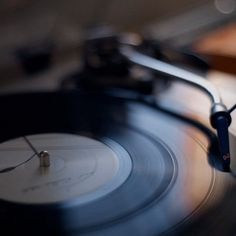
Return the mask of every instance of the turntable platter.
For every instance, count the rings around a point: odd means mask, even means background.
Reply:
[[[233,227],[236,222],[236,206],[234,202],[236,194],[234,181],[233,177],[216,169],[210,162],[214,152],[209,151],[211,137],[199,129],[160,110],[151,108],[139,102],[129,101],[121,98],[65,92],[61,93],[28,94],[11,96],[5,96],[1,98],[2,115],[0,121],[2,131],[0,137],[0,168],[3,169],[23,162],[34,152],[25,141],[24,136],[28,139],[38,152],[47,150],[50,156],[50,166],[41,168],[37,155],[25,163],[11,170],[0,173],[0,200],[1,211],[0,215],[2,228],[11,233],[16,229],[27,234],[62,235],[154,235],[205,235],[210,232],[214,235],[231,235],[236,232]]]

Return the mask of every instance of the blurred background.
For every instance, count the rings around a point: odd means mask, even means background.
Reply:
[[[0,0],[0,71],[1,75],[0,84],[0,89],[4,90],[10,84],[14,86],[15,83],[27,77],[25,70],[22,66],[26,51],[32,50],[44,53],[45,69],[50,58],[50,68],[57,68],[54,73],[45,75],[45,79],[49,87],[54,85],[52,77],[58,78],[78,65],[79,57],[79,49],[84,36],[84,29],[89,26],[103,24],[111,26],[120,31],[129,31],[143,34],[147,37],[152,37],[165,44],[177,48],[190,48],[207,55],[217,54],[230,55],[231,60],[236,55],[235,44],[229,42],[235,42],[236,34],[236,26],[234,22],[236,18],[236,0],[180,0],[176,1],[172,0],[161,1],[157,0],[128,0],[124,1],[116,0],[89,0],[85,1],[77,0]],[[219,50],[219,43],[221,43],[223,35],[225,40],[229,40],[224,45],[232,45],[226,49]],[[223,32],[217,33],[214,37],[214,45],[209,37],[209,32],[220,30],[223,28]],[[41,74],[40,81],[36,86],[44,86],[43,79],[44,74]],[[225,29],[228,29],[227,33],[225,33]],[[234,51],[235,55],[231,52]]]

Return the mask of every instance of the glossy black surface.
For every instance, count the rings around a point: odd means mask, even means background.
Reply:
[[[141,103],[121,98],[117,98],[106,95],[96,95],[74,92],[59,92],[55,93],[21,94],[21,95],[2,96],[0,100],[1,113],[0,120],[0,142],[25,135],[54,132],[67,133],[72,133],[89,136],[102,141],[116,151],[116,143],[124,148],[130,155],[132,162],[132,170],[129,177],[122,186],[106,196],[83,205],[71,206],[69,202],[54,204],[18,204],[1,200],[0,207],[1,228],[5,235],[19,234],[38,235],[158,235],[206,235],[210,232],[214,235],[233,235],[236,231],[234,226],[236,222],[234,200],[236,196],[234,181],[229,174],[221,172],[210,165],[209,159],[216,154],[207,151],[212,144],[211,138],[199,128],[192,126],[186,122],[162,111],[151,108]],[[113,141],[106,143],[107,138]],[[0,178],[5,178],[2,173]],[[213,146],[213,151],[217,152]],[[123,155],[118,151],[118,155]]]

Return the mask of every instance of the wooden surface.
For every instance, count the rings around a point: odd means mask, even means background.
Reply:
[[[214,68],[223,71],[231,73],[236,74],[236,24],[235,22],[231,22],[231,23],[224,26],[219,29],[202,36],[194,45],[194,49],[196,52],[208,57],[211,65]]]

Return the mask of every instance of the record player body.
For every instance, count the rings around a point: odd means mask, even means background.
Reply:
[[[101,235],[209,235],[234,235],[236,219],[236,184],[233,172],[223,172],[222,161],[218,146],[223,147],[228,153],[227,126],[220,129],[223,145],[219,145],[215,134],[206,122],[197,122],[199,117],[189,112],[176,111],[177,103],[169,102],[162,90],[170,92],[174,85],[169,83],[169,77],[164,79],[153,70],[157,61],[151,60],[153,67],[149,70],[137,68],[129,63],[130,57],[120,51],[120,42],[116,36],[108,34],[104,37],[92,38],[88,40],[84,49],[84,66],[82,72],[68,76],[61,84],[63,89],[56,92],[44,92],[4,95],[0,97],[1,116],[0,121],[0,227],[4,235],[63,235],[82,235],[86,236]],[[191,83],[212,95],[213,103],[221,99],[204,79],[200,78],[201,84],[196,84],[199,76],[187,73],[180,69],[175,69],[189,81],[188,75],[193,75],[196,81]],[[139,46],[139,50],[146,50],[156,57],[162,56],[154,46],[148,41]],[[67,91],[64,88],[71,83],[76,89]],[[223,114],[229,116],[228,110],[220,111],[224,121]],[[154,77],[161,79],[154,85]],[[158,98],[154,92],[155,88],[159,91]],[[174,72],[164,74],[175,76]],[[161,63],[165,68],[174,69]],[[144,57],[137,53],[139,59]]]
[[[236,191],[235,181],[231,174],[222,172],[217,164],[217,149],[214,134],[208,129],[201,125],[176,116],[158,107],[150,106],[136,97],[113,96],[105,94],[95,94],[79,92],[57,92],[14,95],[1,97],[1,124],[0,165],[2,170],[0,174],[1,200],[1,229],[10,235],[22,232],[29,235],[127,235],[133,234],[138,235],[207,235],[210,231],[212,235],[231,235],[235,233],[236,206],[234,202]],[[34,147],[38,153],[45,150],[49,153],[50,165],[42,167]]]

